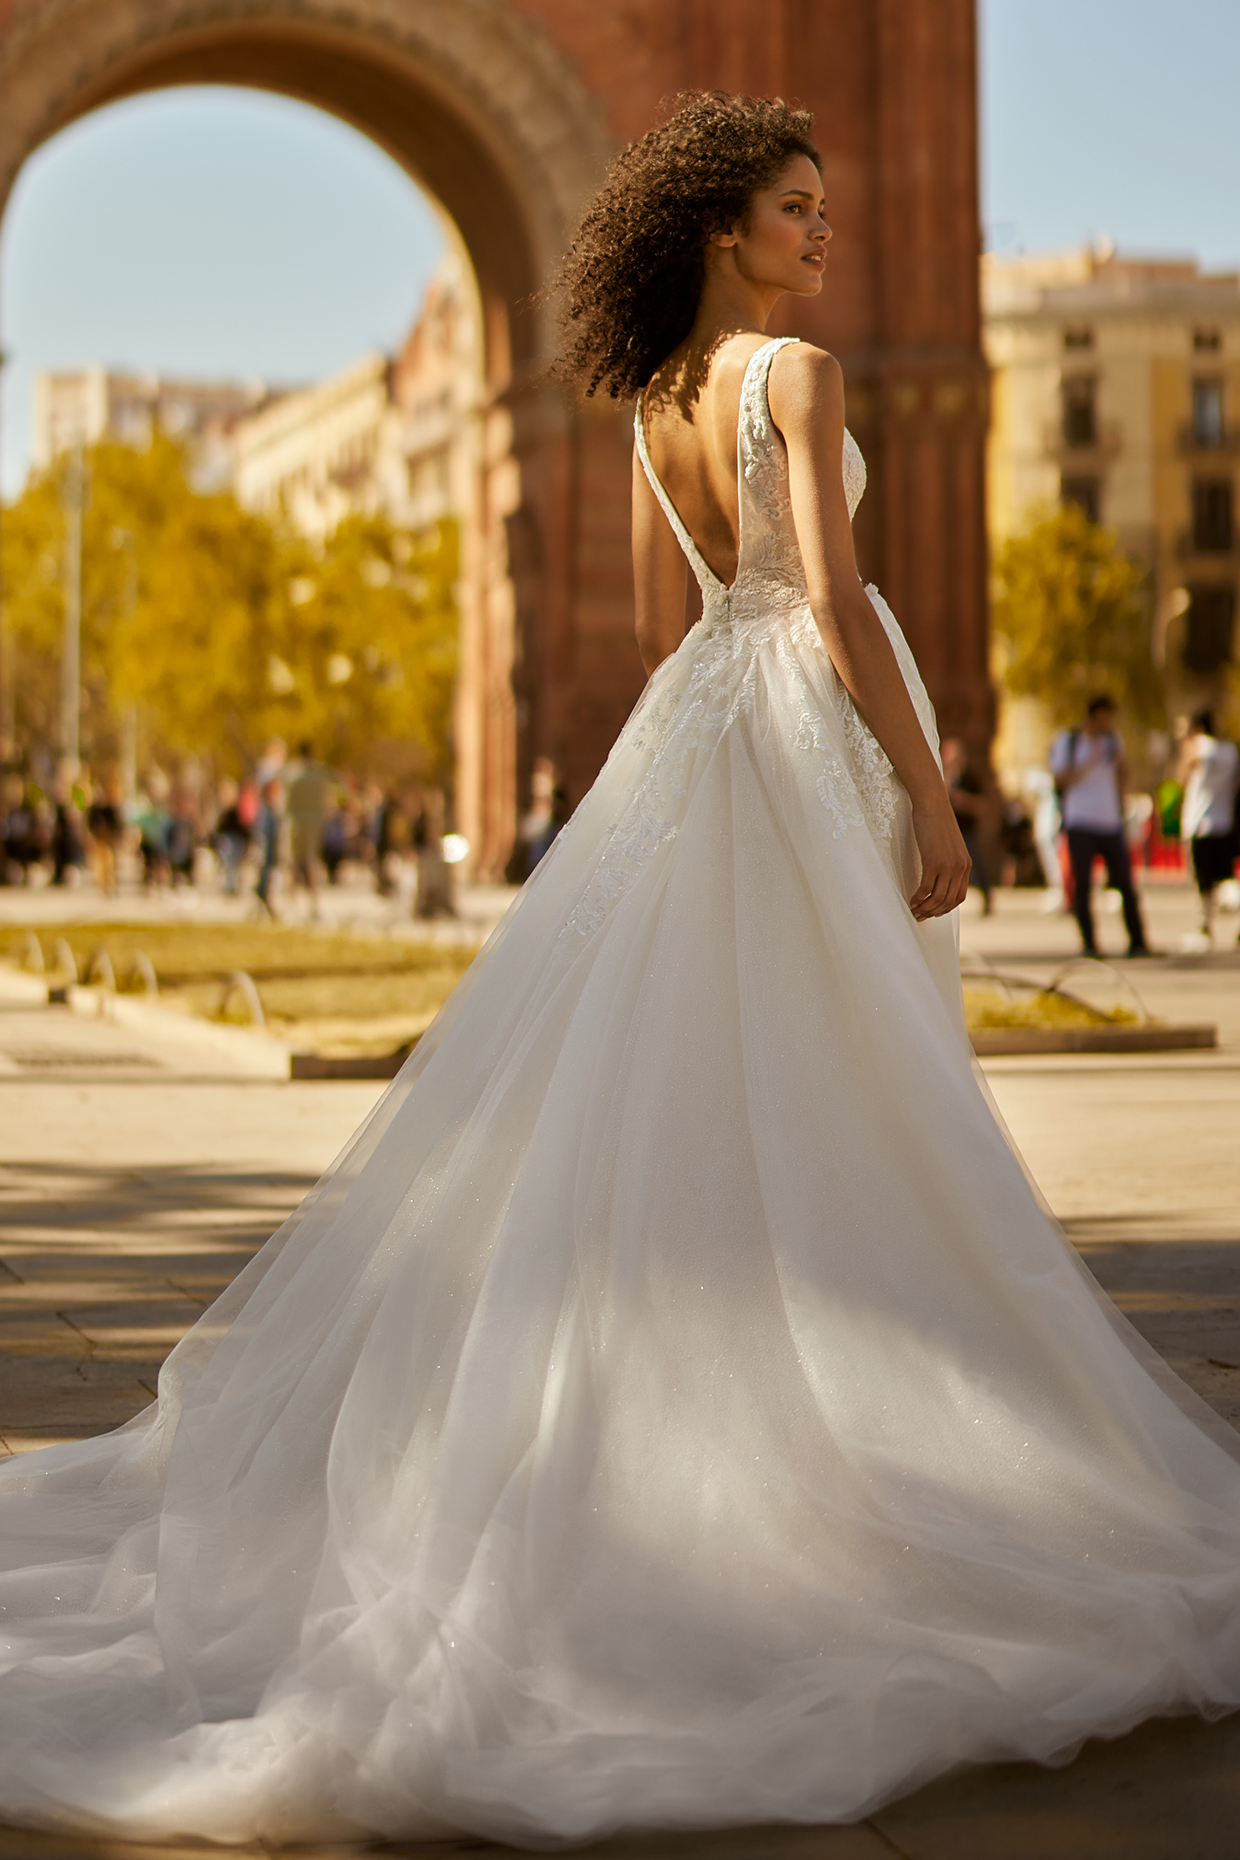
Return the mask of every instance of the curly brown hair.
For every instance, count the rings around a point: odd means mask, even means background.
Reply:
[[[636,398],[666,356],[687,336],[695,320],[704,280],[704,249],[710,235],[742,222],[755,193],[771,185],[798,153],[822,166],[811,138],[812,114],[777,99],[752,98],[717,92],[685,92],[676,98],[674,115],[619,154],[600,193],[585,214],[552,288],[560,298],[564,346],[557,372],[583,384],[587,396],[604,386],[612,398]]]

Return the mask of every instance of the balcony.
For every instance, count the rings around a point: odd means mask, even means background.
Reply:
[[[1043,453],[1045,457],[1055,460],[1071,475],[1087,472],[1114,458],[1122,449],[1122,430],[1118,422],[1111,420],[1095,421],[1092,441],[1085,443],[1067,438],[1062,421],[1046,426],[1043,431]]]
[[[1204,457],[1220,457],[1240,453],[1240,428],[1227,424],[1213,434],[1204,433],[1190,423],[1180,428],[1177,437],[1177,450],[1181,456]]]

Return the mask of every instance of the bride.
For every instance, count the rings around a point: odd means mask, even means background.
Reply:
[[[156,1405],[112,1436],[42,1451],[0,1469],[0,1818],[147,1838],[418,1837],[459,1829],[530,1847],[585,1841],[616,1828],[848,1821],[963,1760],[1057,1759],[1156,1713],[1221,1713],[1240,1705],[1240,1470],[1236,1442],[1112,1312],[1039,1203],[974,1079],[963,1026],[953,918],[969,869],[936,764],[932,713],[899,627],[854,567],[849,523],[865,482],[831,357],[763,330],[779,295],[819,291],[829,234],[808,117],[779,103],[697,95],[620,160],[566,260],[567,364],[587,385],[638,397],[633,514],[638,633],[651,681],[592,791],[346,1155],[167,1361]],[[685,633],[686,557],[702,588],[703,617]]]

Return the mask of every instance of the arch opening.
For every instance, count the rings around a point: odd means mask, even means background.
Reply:
[[[269,91],[313,105],[348,123],[385,151],[438,203],[469,258],[480,298],[483,388],[479,400],[470,504],[465,523],[456,735],[458,819],[481,879],[502,874],[514,842],[520,775],[537,753],[554,753],[564,707],[571,619],[566,606],[572,578],[575,416],[541,376],[550,338],[534,294],[556,260],[608,148],[591,103],[552,48],[507,12],[468,0],[432,0],[398,28],[384,0],[357,0],[343,7],[320,0],[217,0],[210,8],[185,0],[51,0],[11,33],[0,68],[8,108],[0,132],[0,202],[6,199],[23,161],[55,133],[108,103],[175,86],[213,84]]]

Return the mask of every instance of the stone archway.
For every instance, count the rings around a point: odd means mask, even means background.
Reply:
[[[565,605],[574,576],[577,418],[541,375],[550,350],[546,319],[531,300],[556,262],[606,161],[610,146],[597,106],[541,29],[492,0],[174,0],[28,0],[13,12],[0,38],[0,207],[25,159],[47,138],[93,109],[128,96],[177,84],[232,83],[279,92],[330,111],[374,139],[437,199],[460,233],[473,264],[481,298],[485,381],[475,507],[467,543],[458,718],[458,812],[481,876],[501,873],[512,843],[517,803],[518,738],[524,738],[524,763],[536,746],[558,742],[548,644],[570,630]]]
[[[828,346],[844,365],[850,425],[868,458],[871,483],[855,526],[860,564],[893,601],[945,726],[985,757],[994,721],[988,662],[983,466],[988,382],[979,336],[975,0],[695,0],[229,0],[0,0],[0,200],[22,160],[49,134],[100,103],[159,85],[215,80],[267,87],[324,106],[370,135],[434,193],[459,228],[475,267],[485,308],[487,397],[464,626],[458,748],[462,821],[486,875],[501,869],[512,839],[518,778],[536,752],[555,758],[573,803],[591,782],[643,682],[633,638],[628,530],[632,436],[623,409],[572,407],[539,379],[550,332],[527,300],[555,262],[611,148],[657,122],[667,97],[688,86],[786,95],[814,109],[835,238],[829,288],[818,300],[781,305],[772,328]]]

